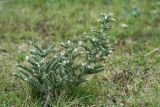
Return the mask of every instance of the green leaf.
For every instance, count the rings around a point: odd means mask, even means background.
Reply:
[[[32,46],[33,46],[41,53],[43,53],[43,49],[42,49],[36,44],[32,42],[30,42]]]

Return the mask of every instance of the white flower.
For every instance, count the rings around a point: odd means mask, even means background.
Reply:
[[[104,56],[102,57],[105,59],[108,57]],[[108,56],[109,56],[109,55],[108,54]]]
[[[94,69],[89,65],[87,65],[87,68]]]
[[[67,42],[68,45],[71,45],[71,41],[69,39]]]
[[[52,57],[56,58],[59,56],[55,55]]]
[[[91,39],[94,41],[96,41],[96,38]]]
[[[43,52],[46,52],[46,50],[43,50]]]
[[[91,60],[90,56],[88,59],[89,60]]]
[[[40,62],[40,63],[44,63],[45,62],[44,59],[44,57]]]
[[[111,54],[109,54],[108,57],[111,57]]]
[[[109,50],[109,53],[112,53],[112,50]]]
[[[128,25],[124,23],[122,23],[119,25],[123,28],[128,28]]]
[[[91,52],[88,51],[85,53],[89,54]]]
[[[113,13],[109,12],[108,14],[111,16],[113,16]]]
[[[83,54],[85,52],[81,51],[80,54]]]
[[[67,77],[69,76],[64,76],[65,79],[69,78]]]
[[[81,46],[83,43],[82,41],[79,41],[78,44],[79,45]]]
[[[74,52],[77,52],[79,50],[76,48],[75,47]]]
[[[26,58],[27,62],[29,60],[29,56],[26,56],[25,60]]]
[[[32,75],[37,76],[39,75],[35,73]]]
[[[86,66],[86,63],[83,63],[80,65],[85,66]]]
[[[69,63],[69,60],[66,60],[62,62],[65,64]]]
[[[99,52],[99,55],[102,55],[102,52]]]
[[[27,81],[29,79],[26,78],[23,80]]]
[[[60,45],[65,45],[65,43],[63,42],[61,42]]]
[[[65,59],[67,57],[62,56],[62,59]]]
[[[100,20],[102,19],[97,19],[98,22],[102,21]]]
[[[38,67],[40,67],[40,64],[38,64]]]
[[[60,55],[63,56],[64,54],[64,52],[60,52]]]
[[[108,19],[108,16],[105,16],[104,19]]]

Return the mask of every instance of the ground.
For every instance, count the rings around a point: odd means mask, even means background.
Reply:
[[[100,73],[91,77],[88,82],[84,84],[73,92],[74,96],[68,96],[62,95],[56,99],[51,100],[54,107],[73,107],[90,106],[95,107],[118,106],[131,106],[136,107],[143,106],[156,107],[160,106],[160,49],[148,55],[148,53],[160,47],[160,4],[159,0],[85,0],[11,0],[1,0],[0,3],[0,76],[0,107],[38,107],[40,104],[40,100],[32,99],[30,94],[30,90],[26,83],[15,78],[14,79],[13,73],[17,71],[16,62],[23,62],[28,51],[31,47],[28,43],[28,41],[35,41],[42,44],[44,46],[60,41],[80,37],[84,31],[88,32],[92,26],[97,26],[97,18],[101,12],[112,12],[116,21],[112,24],[112,28],[109,33],[113,48],[113,52],[105,63],[107,69],[102,73]]]

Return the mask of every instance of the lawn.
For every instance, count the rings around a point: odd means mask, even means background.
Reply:
[[[112,53],[105,63],[105,71],[96,75],[89,77],[89,81],[84,84],[73,91],[73,95],[71,96],[63,95],[63,93],[58,97],[52,99],[52,107],[103,107],[109,106],[117,107],[121,106],[132,107],[160,107],[160,28],[160,0],[1,0],[0,3],[0,75],[0,107],[38,107],[43,103],[38,99],[33,99],[31,96],[30,89],[26,83],[14,77],[13,73],[17,71],[16,62],[25,62],[25,57],[31,47],[27,41],[34,41],[43,45],[44,47],[55,42],[76,38],[80,38],[84,32],[88,32],[92,26],[97,26],[97,18],[101,12],[112,12],[116,21],[112,24],[112,28],[109,33],[113,49]]]

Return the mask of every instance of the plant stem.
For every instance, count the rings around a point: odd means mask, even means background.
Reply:
[[[43,107],[48,107],[49,106],[50,98],[50,93],[48,93],[46,99],[45,103],[44,103]]]

